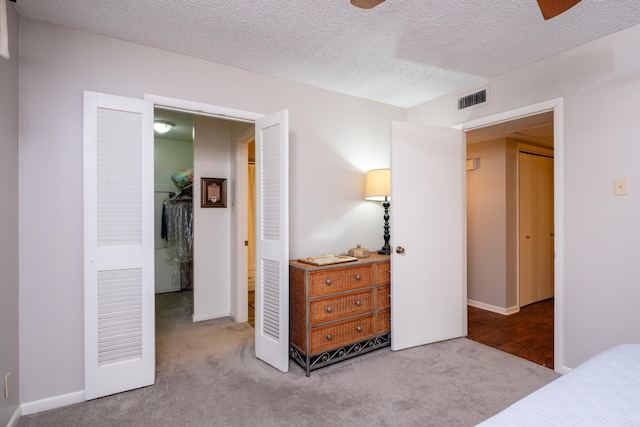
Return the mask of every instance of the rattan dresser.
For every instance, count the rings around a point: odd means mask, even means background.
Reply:
[[[289,270],[290,296],[290,357],[306,371],[308,377],[313,370],[374,350],[390,345],[391,334],[390,313],[390,256],[371,254],[370,257],[347,263],[324,266],[315,266],[297,261],[291,261]]]

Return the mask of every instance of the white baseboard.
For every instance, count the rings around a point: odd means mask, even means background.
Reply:
[[[496,313],[504,315],[510,315],[516,313],[520,311],[518,306],[514,306],[506,308],[500,307],[485,303],[469,299],[467,301],[467,305]]]
[[[14,413],[8,422],[6,427],[17,427],[20,419],[22,415],[21,407],[19,405],[14,412]]]
[[[563,375],[568,373],[572,371],[573,369],[566,366],[562,366],[559,370],[555,370],[556,372],[561,374]]]
[[[84,390],[80,391],[31,402],[22,403],[21,406],[22,415],[28,415],[43,411],[57,408],[85,401],[85,393]]]
[[[197,322],[202,321],[214,319],[225,317],[228,317],[232,314],[229,312],[223,312],[219,313],[212,313],[200,315],[195,315],[195,313],[192,317],[193,322]]]

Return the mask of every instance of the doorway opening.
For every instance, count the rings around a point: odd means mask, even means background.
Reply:
[[[174,110],[155,107],[153,118],[174,124],[172,128],[164,134],[155,133],[155,207],[154,214],[156,235],[156,312],[171,310],[177,313],[179,321],[195,321],[229,317],[238,322],[246,321],[252,302],[249,291],[251,276],[250,270],[244,269],[245,310],[229,309],[231,300],[237,293],[233,286],[238,286],[238,282],[232,279],[232,265],[253,265],[248,249],[254,247],[252,236],[244,236],[247,246],[238,251],[229,250],[233,246],[231,232],[238,205],[238,199],[250,195],[251,189],[235,187],[243,180],[235,175],[250,177],[249,165],[251,148],[247,148],[253,140],[254,126],[252,122],[232,120],[202,114],[192,111]],[[167,206],[175,204],[173,198],[184,193],[173,178],[174,174],[191,173],[190,193],[180,200],[191,207],[191,217],[181,216],[179,220],[189,222],[190,227],[182,227],[180,238],[188,242],[184,244],[189,253],[182,253],[192,266],[186,287],[180,271],[180,260],[176,260],[170,247],[176,243],[162,233],[163,224],[174,224]],[[201,206],[199,184],[203,177],[223,178],[228,182],[225,209],[205,209]],[[252,205],[249,200],[246,205],[244,224],[250,225],[254,218]],[[245,170],[238,174],[234,157],[238,165],[244,160]],[[240,227],[243,234],[249,227]],[[157,318],[172,318],[164,315]]]
[[[468,338],[557,370],[559,349],[555,346],[560,325],[555,323],[558,300],[555,296],[554,237],[554,203],[560,182],[554,183],[554,149],[558,143],[554,109],[542,111],[532,107],[527,114],[505,117],[467,132],[467,200]]]
[[[229,195],[233,213],[214,223],[220,232],[207,234],[211,242],[217,243],[211,252],[206,250],[199,252],[209,257],[209,262],[194,272],[194,321],[213,319],[220,317],[229,316],[237,322],[246,322],[248,309],[246,238],[247,208],[246,192],[247,186],[248,141],[256,137],[256,161],[258,169],[256,176],[256,235],[260,236],[256,243],[256,281],[255,349],[256,357],[283,372],[288,372],[289,360],[289,293],[287,277],[289,255],[288,182],[289,110],[281,110],[268,115],[168,97],[145,94],[144,99],[153,103],[158,108],[195,113],[194,119],[200,117],[213,117],[236,124],[252,124],[254,129],[231,131],[227,157],[223,156],[227,175],[231,178]],[[211,289],[198,285],[198,274],[219,285],[226,291],[223,300],[212,298]],[[198,257],[198,242],[205,240],[195,239],[194,244],[194,255]],[[195,194],[199,192],[198,175],[193,186]],[[216,312],[215,304],[222,307],[222,311]],[[220,245],[219,239],[227,239],[227,243]],[[205,298],[198,297],[202,293]]]

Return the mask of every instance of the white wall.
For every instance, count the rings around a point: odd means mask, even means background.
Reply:
[[[480,166],[477,170],[467,171],[467,285],[469,305],[478,307],[503,314],[510,314],[518,311],[517,288],[517,141],[507,138],[467,145],[467,159],[478,158]]]
[[[0,127],[2,134],[0,145],[0,177],[2,177],[2,201],[0,205],[0,234],[2,241],[0,257],[0,385],[4,384],[5,375],[10,374],[11,392],[8,399],[4,399],[4,387],[0,386],[0,425],[7,425],[18,408],[19,386],[19,318],[18,307],[19,295],[18,190],[17,182],[18,176],[18,107],[18,17],[11,2],[7,6],[10,60],[0,57]]]
[[[235,192],[230,178],[231,162],[231,122],[203,116],[194,116],[195,135],[194,142],[194,282],[194,321],[223,317],[230,315],[231,263],[231,200],[229,196]],[[201,182],[202,177],[211,178],[227,178],[227,208],[202,208],[200,200]]]
[[[506,309],[507,267],[506,245],[507,241],[506,155],[505,140],[501,139],[474,144],[467,146],[467,159],[474,158],[480,159],[480,168],[467,172],[467,298],[475,302]]]
[[[640,57],[638,53],[640,25],[492,79],[490,105],[461,112],[454,111],[456,93],[409,110],[408,121],[448,126],[560,97],[564,99],[563,174],[561,196],[564,207],[564,240],[563,244],[564,265],[559,267],[563,273],[564,292],[562,296],[564,317],[562,332],[566,366],[573,367],[605,348],[624,342],[640,342],[637,303],[640,299],[637,270],[640,200],[640,170],[637,166],[640,155],[640,138],[637,127],[640,95]],[[629,196],[613,197],[613,179],[617,177],[627,177],[629,188]]]
[[[290,111],[290,253],[292,258],[345,251],[357,243],[370,248],[382,246],[381,225],[382,207],[363,200],[365,170],[389,166],[389,140],[391,120],[405,120],[406,110],[367,101],[163,51],[31,20],[22,20],[21,24],[20,91],[20,164],[19,179],[20,201],[20,344],[21,402],[34,402],[83,390],[82,179],[82,92],[88,90],[142,99],[146,93],[229,107],[266,114],[286,108]]]

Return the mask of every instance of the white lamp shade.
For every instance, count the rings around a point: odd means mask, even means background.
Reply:
[[[368,171],[366,175],[365,198],[366,200],[383,201],[390,196],[390,169],[379,169]]]

